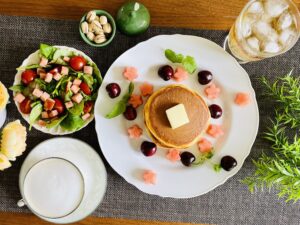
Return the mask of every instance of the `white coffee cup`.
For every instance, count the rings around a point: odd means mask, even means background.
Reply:
[[[18,202],[18,206],[21,207],[25,205],[35,214],[41,218],[56,219],[65,217],[73,213],[80,205],[84,196],[84,179],[78,167],[66,159],[53,157],[54,158],[47,158],[40,161],[35,164],[30,168],[25,176],[22,188],[21,194],[23,199]]]

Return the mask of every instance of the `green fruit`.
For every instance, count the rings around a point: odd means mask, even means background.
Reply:
[[[135,35],[140,34],[146,31],[149,26],[150,22],[150,15],[148,10],[144,5],[137,2],[130,2],[125,4],[118,10],[116,21],[118,29],[123,33],[127,35]]]

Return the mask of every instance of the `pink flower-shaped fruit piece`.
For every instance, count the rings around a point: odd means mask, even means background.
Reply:
[[[127,80],[132,81],[138,77],[138,73],[136,68],[134,67],[126,67],[123,72],[123,75]]]
[[[236,104],[240,106],[244,106],[250,103],[251,99],[250,100],[250,95],[248,93],[244,93],[240,92],[241,93],[237,93],[234,101],[235,101]]]
[[[181,159],[180,156],[180,151],[176,149],[170,149],[167,154],[166,156],[168,160],[172,161],[170,162],[175,162],[180,160]]]
[[[133,96],[132,94],[128,102],[128,103],[134,107],[134,108],[138,108],[139,106],[143,104],[143,100],[141,95],[137,95],[133,94]]]
[[[147,171],[144,171],[143,175],[143,179],[146,184],[154,184],[152,185],[156,184],[157,177],[155,172],[150,170],[145,170]]]
[[[200,152],[204,153],[206,152],[210,152],[212,149],[212,143],[208,140],[206,138],[202,138],[198,143],[198,147]]]
[[[144,83],[140,86],[141,95],[145,97],[146,96],[151,95],[153,92],[153,85],[150,84],[146,82]]]
[[[224,135],[224,131],[222,129],[220,125],[216,125],[213,124],[209,125],[209,126],[207,130],[207,134],[208,134],[213,137],[216,138],[221,136]]]
[[[188,74],[186,70],[181,67],[178,67],[175,71],[173,78],[175,81],[180,82],[187,79],[188,78]]]
[[[208,87],[206,87],[204,91],[205,91],[206,96],[210,99],[214,99],[218,98],[219,95],[221,90],[214,84],[209,85]]]
[[[134,139],[140,138],[140,137],[143,133],[143,131],[138,125],[134,125],[130,127],[129,126],[128,131],[127,129],[130,138],[136,138]]]

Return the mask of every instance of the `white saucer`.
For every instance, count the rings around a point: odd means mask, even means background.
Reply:
[[[83,219],[88,216],[98,207],[104,196],[107,184],[107,175],[105,167],[101,159],[95,150],[82,141],[70,138],[53,138],[39,144],[32,150],[25,160],[22,166],[19,177],[19,183],[20,191],[23,197],[23,189],[21,184],[23,184],[26,173],[34,164],[43,159],[51,157],[60,157],[68,160],[78,167],[84,177],[85,185],[85,193],[82,201],[79,207],[71,214],[65,217],[57,219],[50,219],[42,217],[41,218],[47,221],[61,224],[72,223]]]

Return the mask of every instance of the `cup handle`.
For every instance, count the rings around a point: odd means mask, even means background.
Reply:
[[[24,200],[22,199],[17,202],[17,206],[20,208],[25,206],[26,205]]]

